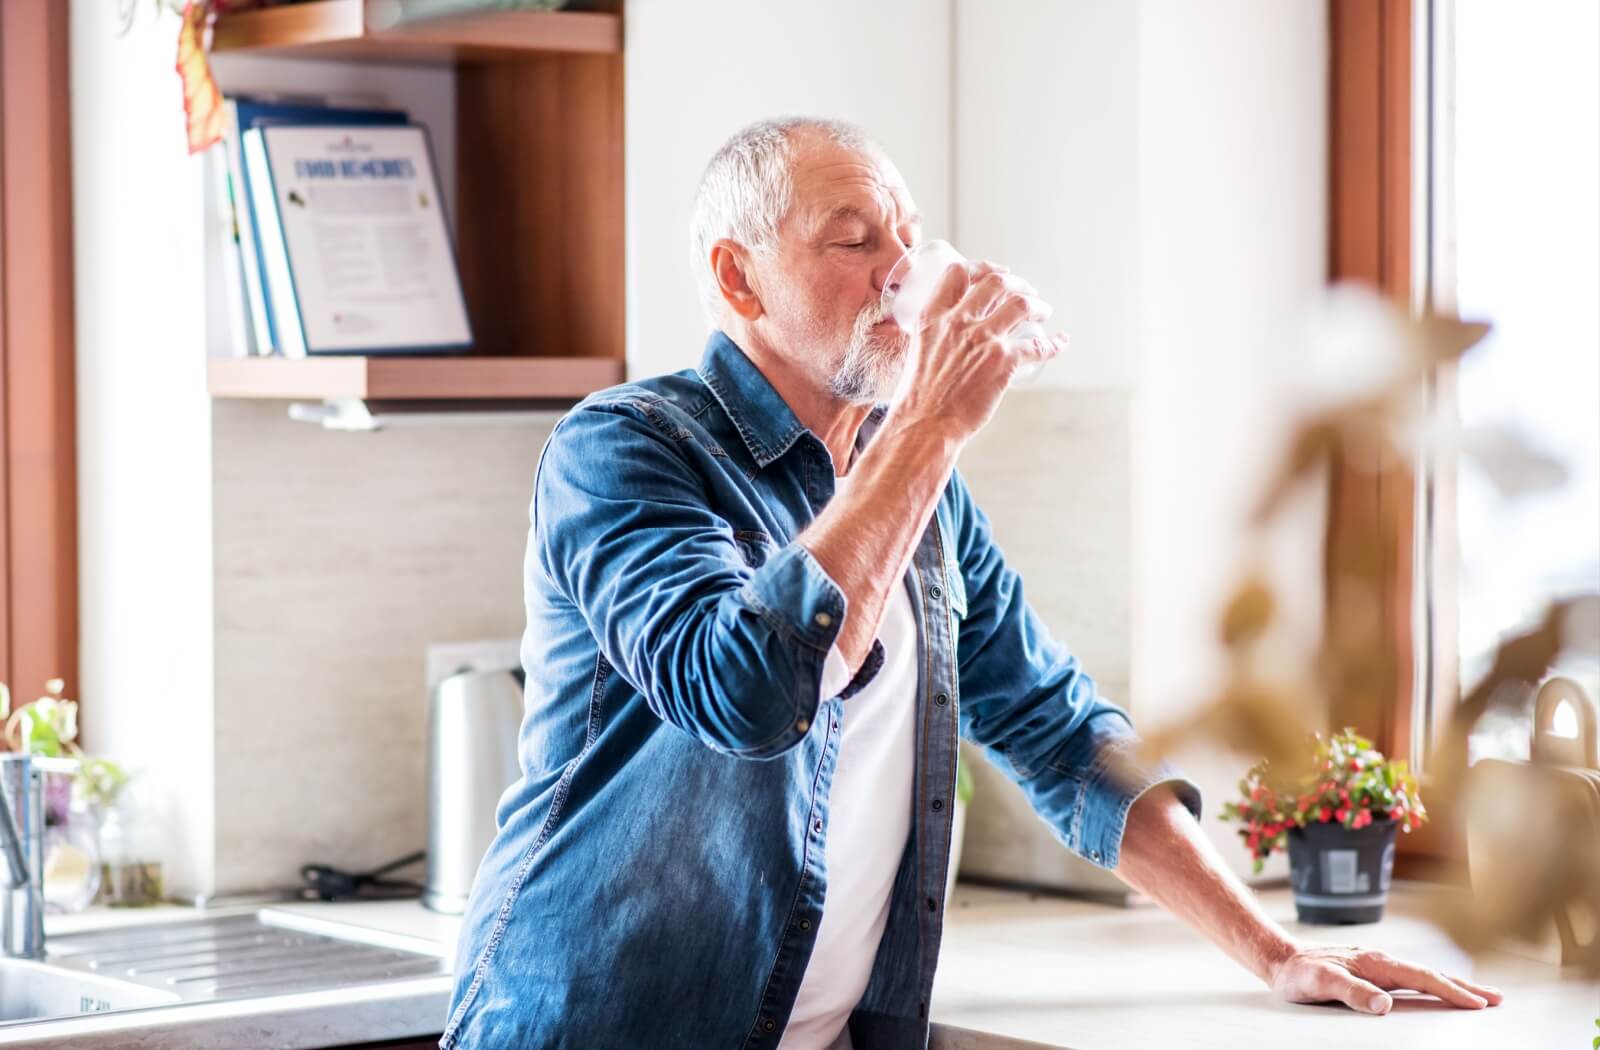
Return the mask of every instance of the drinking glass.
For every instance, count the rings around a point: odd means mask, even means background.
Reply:
[[[919,332],[921,319],[949,266],[965,262],[966,258],[946,240],[930,240],[911,247],[891,269],[885,280],[882,295],[884,310],[906,332],[914,336]],[[1049,344],[1050,338],[1043,325],[1025,318],[1007,333],[1007,344],[1014,346],[1040,339]],[[1031,380],[1042,366],[1042,362],[1030,360],[1023,363],[1012,376],[1011,385],[1016,386]]]

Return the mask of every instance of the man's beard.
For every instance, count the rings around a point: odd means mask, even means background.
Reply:
[[[829,390],[833,397],[851,404],[871,404],[887,400],[894,388],[904,362],[900,347],[902,339],[898,333],[886,336],[872,333],[873,326],[886,319],[887,315],[880,304],[870,304],[857,315],[845,354],[829,381]]]

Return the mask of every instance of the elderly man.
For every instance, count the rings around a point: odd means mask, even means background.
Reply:
[[[857,129],[827,120],[762,121],[736,134],[710,161],[698,196],[692,234],[695,270],[714,329],[699,368],[623,385],[589,396],[554,429],[537,467],[525,564],[527,713],[518,739],[523,776],[500,800],[497,835],[482,864],[464,917],[444,1048],[922,1049],[940,939],[960,733],[1019,785],[1065,847],[1114,872],[1205,933],[1282,997],[1387,1012],[1390,987],[1421,989],[1463,1008],[1499,1002],[1498,992],[1364,950],[1301,946],[1268,918],[1200,832],[1200,793],[1172,767],[1140,768],[1126,760],[1133,727],[1033,613],[954,464],[963,446],[991,417],[1015,369],[1058,353],[1063,337],[1012,347],[1001,338],[1018,322],[1048,313],[1026,285],[993,264],[950,268],[912,340],[880,308],[884,276],[919,236],[918,214],[896,168]]]

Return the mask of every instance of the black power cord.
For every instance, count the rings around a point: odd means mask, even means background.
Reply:
[[[421,884],[408,880],[380,878],[384,874],[420,861],[426,857],[426,850],[419,850],[364,873],[350,873],[327,865],[307,864],[300,869],[305,884],[300,891],[301,898],[312,900],[332,901],[342,899],[401,899],[418,897],[424,891]]]

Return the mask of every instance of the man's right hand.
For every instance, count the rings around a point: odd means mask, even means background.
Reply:
[[[852,674],[862,665],[878,630],[890,590],[901,583],[916,546],[948,484],[962,445],[989,420],[1017,367],[1030,360],[1049,360],[1066,344],[1064,335],[1040,346],[1011,349],[1002,337],[1023,319],[1043,320],[1050,312],[1026,283],[989,263],[970,263],[949,267],[921,322],[921,331],[914,337],[884,424],[850,470],[852,481],[798,537],[847,596],[847,612],[836,642]]]
[[[962,444],[989,421],[1016,370],[1029,362],[1044,362],[1055,356],[1066,346],[1066,334],[1058,332],[1048,343],[1040,339],[1014,348],[1005,339],[1012,328],[1026,320],[1044,322],[1052,312],[1030,285],[995,264],[981,262],[955,264],[947,269],[912,339],[899,385],[891,402],[890,417],[898,424],[930,425]]]

